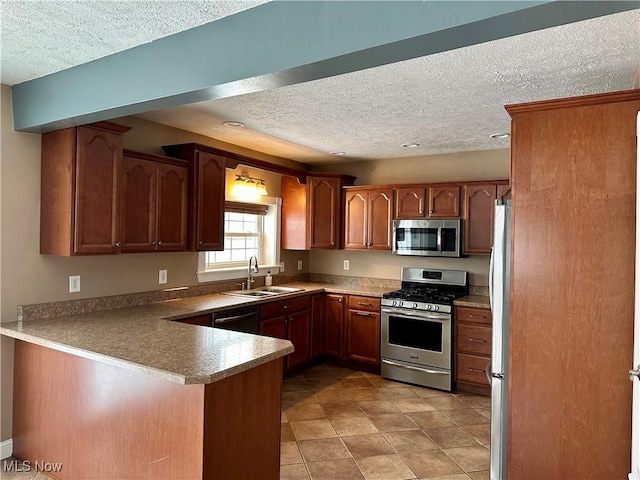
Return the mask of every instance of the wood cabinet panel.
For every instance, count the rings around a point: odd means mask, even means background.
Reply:
[[[402,219],[421,218],[425,217],[426,211],[426,190],[424,186],[420,187],[401,187],[395,189],[396,200],[395,203],[395,218]]]
[[[157,222],[157,234],[156,238],[158,251],[182,251],[186,249],[187,243],[187,218],[188,196],[188,172],[185,167],[163,164],[157,164],[158,179]]]
[[[309,308],[311,304],[311,295],[304,295],[302,296],[270,302],[260,306],[260,318],[262,319],[289,314],[289,313]]]
[[[480,355],[484,355],[490,357],[492,353],[491,347],[492,343],[492,330],[490,327],[469,325],[458,323],[457,343],[458,351],[472,353]]]
[[[324,336],[324,342],[323,351],[325,355],[337,358],[342,358],[343,325],[345,313],[345,296],[338,294],[327,294],[325,297],[325,322],[323,330]]]
[[[310,220],[309,235],[309,248],[317,248],[332,249],[338,247],[339,217],[338,212],[340,201],[340,184],[339,179],[335,178],[311,177],[307,179],[309,186],[309,205],[308,216]]]
[[[123,161],[122,223],[122,241],[121,248],[122,252],[150,252],[154,250],[154,243],[156,236],[156,166],[155,162],[124,155]]]
[[[393,189],[390,187],[381,189],[348,189],[345,193],[345,249],[359,249],[390,250],[392,239],[393,195]]]
[[[361,249],[366,248],[367,236],[367,192],[355,191],[347,191],[345,195],[345,239],[344,243],[345,249]]]
[[[295,351],[287,356],[287,369],[290,370],[307,363],[310,359],[310,346],[311,334],[310,311],[308,309],[289,315],[287,320],[288,332],[288,337],[294,346]]]
[[[510,312],[509,403],[519,408],[508,408],[508,477],[539,479],[590,478],[626,478],[630,470],[632,385],[627,374],[633,354],[635,230],[636,212],[637,115],[640,109],[640,90],[629,91],[506,107],[512,117],[512,174],[513,200],[511,296]]]
[[[509,185],[497,185],[497,198],[504,201],[505,200],[511,200],[511,186]]]
[[[459,353],[456,355],[457,365],[457,381],[469,384],[475,384],[484,387],[490,391],[490,387],[485,371],[491,359],[484,356],[477,356]]]
[[[371,312],[375,312],[379,313],[381,306],[381,300],[378,298],[364,296],[350,295],[348,303],[348,308],[354,310],[358,310]]]
[[[455,309],[456,321],[459,323],[467,323],[485,325],[492,326],[492,318],[491,311],[487,309],[471,307],[456,306]]]
[[[98,123],[49,132],[42,135],[41,166],[40,253],[64,256],[90,254],[111,254],[120,252],[121,233],[120,204],[120,179],[122,163],[122,134],[130,128],[107,122]]]
[[[428,217],[433,218],[443,218],[460,217],[460,188],[457,186],[439,186],[437,187],[429,187],[428,190],[429,200]]]
[[[204,251],[224,250],[224,212],[225,178],[225,159],[221,156],[201,151],[197,152],[196,181],[197,203],[195,207],[197,212],[196,219],[196,249]]]
[[[188,324],[195,325],[206,326],[211,327],[212,323],[211,314],[205,314],[187,318],[176,320],[175,321]]]
[[[323,340],[324,294],[316,294],[311,297],[311,357],[314,358],[321,355],[323,350]]]
[[[463,230],[463,236],[464,240],[463,251],[466,254],[490,254],[493,243],[493,226],[494,208],[497,192],[497,186],[494,184],[482,184],[478,185],[464,185],[464,202],[463,217],[465,222]]]
[[[349,310],[346,317],[345,332],[345,348],[346,359],[374,365],[380,365],[380,314],[367,311]]]
[[[271,337],[283,339],[287,339],[288,336],[286,320],[286,316],[282,316],[266,320],[260,320],[260,334]]]

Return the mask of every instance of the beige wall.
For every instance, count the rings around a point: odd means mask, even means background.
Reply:
[[[509,177],[509,168],[510,158],[508,149],[416,157],[353,163],[335,164],[314,168],[314,170],[348,173],[357,177],[356,185],[457,181],[505,179]],[[401,267],[408,266],[464,270],[468,271],[470,275],[469,280],[471,285],[484,286],[488,285],[489,256],[483,256],[450,259],[422,257],[400,257],[387,252],[349,251],[332,251],[312,250],[310,254],[310,272],[328,274],[399,279]],[[350,268],[347,272],[343,268],[343,260],[350,260]]]
[[[158,269],[168,269],[168,284],[164,288],[196,284],[197,254],[193,252],[80,257],[63,258],[39,254],[40,135],[14,132],[13,127],[10,88],[2,84],[1,97],[1,205],[0,258],[2,270],[0,274],[1,322],[16,321],[17,305],[140,292],[158,289]],[[160,145],[176,143],[197,142],[247,154],[246,150],[183,131],[135,118],[124,118],[117,122],[134,127],[124,137],[125,148],[161,155]],[[13,341],[2,336],[1,369],[1,441],[11,437],[11,413],[13,354]],[[297,260],[303,260],[303,273],[308,271],[308,252],[283,252],[281,259],[286,262],[288,276],[297,274]],[[278,195],[280,190],[280,176],[250,168],[250,175],[265,178],[270,195]],[[81,275],[82,292],[74,294],[68,293],[68,275]],[[295,166],[300,164],[261,154],[255,154],[260,159]]]

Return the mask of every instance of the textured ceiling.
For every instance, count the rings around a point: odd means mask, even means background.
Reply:
[[[308,163],[342,162],[357,159],[389,158],[508,147],[510,140],[490,140],[489,134],[508,131],[510,120],[503,107],[507,104],[627,89],[632,88],[640,67],[640,10],[634,10],[344,75],[266,91],[142,114],[143,118],[209,136],[255,150]],[[68,68],[259,5],[263,0],[206,1],[202,0],[61,0],[0,0],[0,80],[10,85]],[[240,120],[248,126],[236,130],[222,126],[222,120]],[[401,148],[402,143],[420,143],[418,148]],[[328,155],[332,151],[346,151],[344,158]]]
[[[269,0],[236,0],[222,1],[200,0],[103,0],[1,0],[0,5],[0,83],[11,85],[52,73],[108,55],[251,8]]]
[[[389,158],[508,147],[510,141],[490,139],[489,134],[510,131],[510,118],[503,108],[508,104],[628,89],[632,88],[640,65],[640,9],[625,12],[371,69],[282,88],[146,113],[143,118],[216,138],[226,142],[308,163],[321,163],[359,159]],[[244,121],[246,128],[234,129],[223,126],[222,120]],[[401,143],[420,143],[418,148],[402,148]],[[333,151],[345,151],[343,158],[327,155]]]

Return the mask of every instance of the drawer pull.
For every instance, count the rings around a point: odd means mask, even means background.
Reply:
[[[366,302],[357,302],[358,305],[367,306],[372,306],[372,303]]]
[[[485,374],[485,371],[483,370],[470,367],[469,368],[468,370],[474,373],[478,373]]]
[[[292,304],[288,305],[284,305],[283,308],[284,309],[288,309],[294,307],[294,305]]]
[[[470,314],[468,316],[471,318],[484,319],[488,318],[484,315],[480,315]]]
[[[467,339],[471,342],[482,343],[487,343],[487,341],[482,339],[471,338]]]
[[[371,316],[371,314],[364,312],[356,312],[358,316],[362,316],[367,317]]]

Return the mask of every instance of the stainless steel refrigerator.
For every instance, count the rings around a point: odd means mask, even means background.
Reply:
[[[489,289],[493,322],[492,357],[487,372],[491,386],[491,429],[490,452],[490,480],[500,480],[506,478],[507,439],[508,380],[509,309],[509,299],[511,248],[511,201],[502,202],[498,200],[495,206],[494,229],[494,244],[491,256],[489,282]]]

